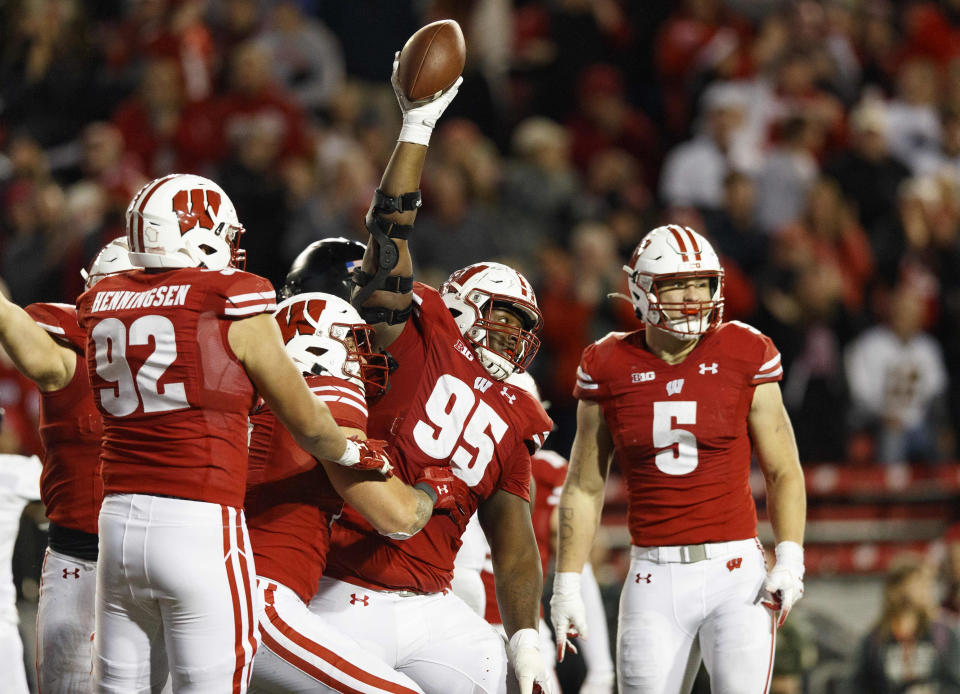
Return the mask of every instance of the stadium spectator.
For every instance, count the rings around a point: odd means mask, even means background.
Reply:
[[[917,172],[920,160],[925,156],[940,149],[942,133],[938,110],[938,103],[941,92],[941,76],[937,65],[927,58],[915,57],[905,61],[900,67],[897,74],[897,96],[886,104],[887,121],[886,136],[891,154],[907,165],[912,171]]]
[[[819,165],[815,155],[822,137],[822,132],[817,125],[803,116],[792,116],[785,121],[781,129],[781,142],[766,152],[756,177],[757,224],[768,234],[777,232],[788,223],[801,218],[808,193],[819,173]]]
[[[745,128],[746,120],[747,96],[738,86],[728,83],[711,87],[702,97],[703,124],[694,138],[675,147],[666,155],[660,181],[660,196],[665,204],[672,207],[694,206],[708,210],[715,210],[723,204],[723,180],[729,171],[755,172],[759,153]]]
[[[945,421],[945,393],[949,382],[941,348],[933,338],[922,330],[925,308],[922,298],[912,286],[904,283],[895,288],[889,301],[885,323],[867,329],[848,346],[844,355],[845,369],[854,408],[850,416],[854,431],[870,430],[876,438],[876,459],[883,464],[913,461],[935,462],[943,459],[950,452],[945,450],[942,432]]]
[[[960,691],[960,639],[952,629],[937,618],[936,597],[932,568],[921,558],[907,554],[895,561],[887,572],[879,621],[861,641],[856,658],[853,685],[853,694],[893,694],[901,692],[930,691],[949,693]]]

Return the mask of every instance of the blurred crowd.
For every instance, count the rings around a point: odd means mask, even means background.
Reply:
[[[558,426],[553,447],[566,454],[574,430],[572,384],[581,348],[608,331],[636,327],[629,305],[606,296],[623,289],[622,264],[646,229],[667,221],[690,225],[713,240],[726,268],[726,318],[747,321],[771,336],[784,354],[784,392],[804,461],[938,462],[953,459],[960,400],[960,0],[365,0],[10,0],[0,7],[0,273],[16,302],[73,301],[82,288],[79,271],[104,242],[123,232],[123,208],[142,182],[170,171],[195,172],[215,178],[230,195],[247,230],[248,268],[278,283],[292,259],[309,241],[331,235],[364,239],[363,214],[393,145],[399,116],[388,82],[393,54],[418,27],[437,18],[456,18],[465,30],[468,53],[463,87],[434,138],[422,186],[424,202],[413,241],[419,279],[437,285],[454,268],[485,258],[512,261],[532,278],[545,316],[543,347],[534,369]]]
[[[422,185],[424,203],[412,241],[418,279],[438,287],[451,270],[485,258],[513,263],[533,281],[544,317],[543,344],[533,369],[557,426],[549,447],[567,455],[575,428],[574,378],[582,347],[608,332],[638,327],[629,303],[607,297],[626,289],[622,265],[647,229],[666,222],[686,224],[711,238],[725,266],[726,319],[747,321],[771,337],[784,355],[783,390],[804,462],[941,464],[955,459],[960,408],[960,0],[21,0],[0,2],[0,276],[16,302],[73,301],[83,288],[79,272],[102,245],[123,232],[126,203],[145,181],[176,170],[210,176],[228,192],[246,229],[247,268],[280,284],[292,258],[313,239],[337,236],[366,240],[363,216],[395,141],[400,117],[388,82],[393,55],[416,29],[433,19],[455,18],[464,29],[468,50],[463,86],[433,138]],[[960,625],[960,530],[954,531],[945,593],[924,561],[907,557],[890,569],[880,621],[862,643],[850,681],[866,692],[900,691],[920,667],[953,678],[948,666],[960,662],[955,630],[942,628],[944,618]],[[0,358],[0,403],[8,411],[0,451],[37,451],[35,391]],[[809,664],[800,634],[782,634],[775,692],[792,693]]]

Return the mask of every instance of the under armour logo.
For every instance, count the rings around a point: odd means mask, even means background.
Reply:
[[[639,584],[641,580],[645,581],[647,584],[651,583],[652,575],[653,574],[649,573],[644,576],[637,572],[635,583]]]
[[[741,567],[742,557],[738,557],[727,561],[726,565],[729,571],[731,572]]]
[[[369,606],[369,596],[365,595],[361,597],[356,596],[353,592],[351,595],[350,604],[354,604],[361,603],[365,606]]]
[[[668,395],[672,396],[680,393],[684,384],[684,379],[674,379],[676,380],[669,381],[666,385],[666,391]]]
[[[506,386],[504,386],[501,391],[501,395],[508,399],[511,405],[513,404],[516,398],[516,395],[510,394],[508,391]]]
[[[80,568],[75,568],[71,570],[65,568],[62,570],[63,574],[62,578],[67,579],[71,573],[74,579],[79,579],[80,575]]]
[[[699,367],[699,372],[702,376],[707,373],[716,374],[718,373],[718,363],[715,362],[711,364],[700,363],[698,369]]]
[[[439,494],[445,494],[449,493],[449,490],[447,485],[438,485],[437,490]]]

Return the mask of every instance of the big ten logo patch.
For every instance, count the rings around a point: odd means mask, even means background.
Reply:
[[[641,383],[648,382],[654,380],[656,376],[654,371],[647,371],[645,372],[635,372],[631,373],[631,379],[632,383]]]
[[[740,568],[742,563],[742,557],[737,557],[730,560],[726,563],[726,566],[730,572]]]

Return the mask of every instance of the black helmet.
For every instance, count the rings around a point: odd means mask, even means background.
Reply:
[[[353,269],[360,266],[365,250],[365,245],[359,242],[341,237],[318,240],[307,246],[294,260],[286,276],[284,284],[279,293],[282,300],[304,292],[322,292],[332,294],[349,302],[351,290],[351,276]]]

